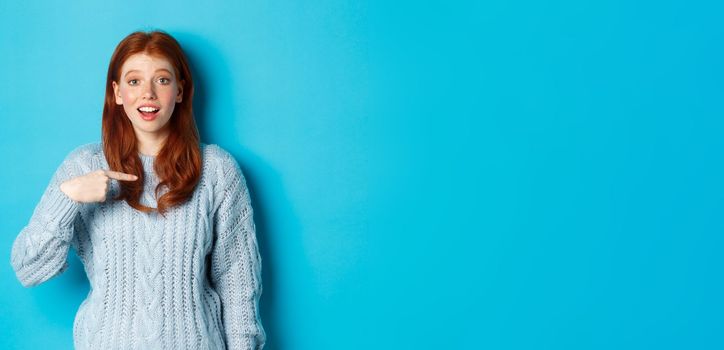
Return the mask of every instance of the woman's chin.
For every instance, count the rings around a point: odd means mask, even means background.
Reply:
[[[156,121],[149,123],[150,122],[141,121],[142,125],[134,124],[134,128],[137,132],[141,132],[146,134],[155,133],[164,133],[166,132],[165,127],[166,129],[167,123],[162,125]]]

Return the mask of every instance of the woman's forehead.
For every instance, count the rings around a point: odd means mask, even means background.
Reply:
[[[153,56],[143,53],[139,53],[130,56],[129,58],[125,60],[122,66],[122,74],[132,70],[145,71],[154,72],[159,69],[165,69],[173,73],[174,69],[173,65],[164,57],[157,56]]]

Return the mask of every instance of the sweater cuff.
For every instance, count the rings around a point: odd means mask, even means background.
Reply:
[[[73,230],[70,230],[82,204],[74,201],[59,189],[55,189],[49,201],[46,213],[49,220],[46,224],[46,229],[51,232],[61,232],[63,236],[67,236]],[[72,237],[60,237],[67,241]]]

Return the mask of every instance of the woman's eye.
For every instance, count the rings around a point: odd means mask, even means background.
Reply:
[[[131,79],[133,80],[129,80],[128,83],[129,85],[133,85],[137,84],[137,81],[139,80],[135,79]]]
[[[170,83],[170,79],[166,78],[160,78],[159,81],[160,83],[165,84],[166,84]]]

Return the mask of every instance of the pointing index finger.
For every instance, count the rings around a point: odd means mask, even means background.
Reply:
[[[109,177],[117,180],[126,181],[134,181],[138,179],[139,178],[135,175],[120,172],[109,170],[105,170],[105,175]]]

